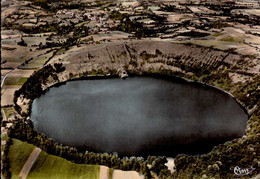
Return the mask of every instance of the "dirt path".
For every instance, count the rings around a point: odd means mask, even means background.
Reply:
[[[27,160],[22,169],[19,175],[19,178],[21,179],[25,179],[30,171],[30,170],[32,167],[37,158],[41,151],[41,149],[37,147],[33,150],[33,151],[30,156]]]
[[[105,166],[100,166],[100,179],[109,179],[109,168]]]

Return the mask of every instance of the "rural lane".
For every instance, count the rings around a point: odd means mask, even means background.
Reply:
[[[18,69],[18,67],[12,70],[4,76],[4,77],[1,83],[1,90],[7,77],[13,72]],[[21,66],[20,64],[19,68]]]
[[[41,151],[41,149],[37,147],[33,150],[33,151],[30,156],[25,163],[19,175],[19,178],[22,179],[26,179],[26,178],[32,167],[34,163],[38,157]]]

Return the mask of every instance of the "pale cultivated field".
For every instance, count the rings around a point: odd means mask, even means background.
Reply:
[[[138,173],[134,171],[126,171],[118,170],[114,170],[113,172],[112,179],[144,179],[144,176],[139,174],[140,173]]]
[[[102,34],[92,35],[94,41],[109,40],[116,40],[125,39],[130,38],[128,37],[133,35],[129,33],[126,33],[118,31],[113,31],[111,32],[106,34]]]
[[[20,88],[21,86],[34,71],[35,70],[24,70],[18,69],[14,71],[5,79],[3,87],[1,91],[1,95],[2,99],[1,102],[1,106],[14,104],[13,103],[13,98],[14,92]],[[2,79],[10,70],[2,70],[1,75]]]
[[[5,68],[15,68],[22,64],[26,60],[28,60],[32,58],[35,58],[40,55],[46,53],[47,50],[49,50],[50,49],[37,50],[36,51],[36,47],[25,47],[17,45],[2,45],[2,49],[1,60],[2,62],[7,61],[0,67]]]
[[[33,70],[26,70],[18,69],[16,70],[9,75],[8,77],[24,77],[25,78],[30,77],[30,75],[35,71]]]
[[[167,17],[167,21],[170,22],[176,23],[177,22],[182,20],[189,19],[193,18],[195,16],[192,14],[173,14],[175,15],[170,15]]]
[[[254,48],[242,43],[230,42],[226,41],[208,40],[188,40],[184,41],[172,41],[175,43],[189,43],[199,45],[199,46],[212,47],[216,49],[225,50],[231,49],[235,49],[236,52],[243,55],[259,55],[259,52]]]
[[[130,2],[122,2],[122,6],[127,6],[125,7],[131,6],[136,7],[140,5],[141,4],[137,1],[134,1]]]
[[[34,45],[39,45],[41,42],[44,46],[46,44],[46,40],[47,36],[42,36],[44,37],[23,37],[23,39],[27,44],[28,47],[30,47]],[[20,38],[16,38],[13,40],[14,39],[9,39],[11,40],[7,39],[2,42],[8,43],[8,42],[12,44],[13,45],[17,44],[18,43],[14,43],[14,40],[17,42],[20,41]],[[38,36],[40,36],[39,34]]]
[[[1,97],[2,97],[1,102],[1,106],[10,105],[14,104],[13,103],[14,92],[20,88],[22,86],[5,86],[2,88]]]
[[[3,10],[1,16],[4,17],[5,17],[15,12],[16,10],[17,12],[17,8],[13,7],[14,8],[9,8],[5,10]]]
[[[5,75],[11,71],[12,70],[7,69],[9,70],[6,70],[2,69],[1,72],[1,81],[2,79]]]
[[[1,36],[2,40],[6,39],[13,38],[21,37],[22,35],[22,33],[20,31],[16,30],[4,30],[2,31],[1,32]]]
[[[98,178],[103,179],[109,179],[109,168],[105,166],[100,166],[100,177]]]

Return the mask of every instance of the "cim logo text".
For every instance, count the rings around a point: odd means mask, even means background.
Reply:
[[[241,168],[237,166],[234,168],[234,173],[239,176],[242,176],[251,174],[252,172],[255,168],[251,167],[252,168]]]

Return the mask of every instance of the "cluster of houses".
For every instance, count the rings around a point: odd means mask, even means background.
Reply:
[[[42,10],[33,6],[26,7],[9,15],[5,20],[10,24],[14,24],[16,26],[27,29],[54,24],[54,23],[62,27],[66,27],[74,25],[76,26],[83,26],[89,28],[90,34],[104,33],[108,33],[110,29],[116,27],[120,24],[120,20],[114,20],[109,18],[109,16],[112,12],[116,11],[122,14],[128,14],[130,21],[136,21],[143,24],[145,27],[154,28],[155,21],[144,14],[150,13],[167,18],[165,22],[169,27],[173,27],[177,24],[185,21],[185,17],[190,15],[203,16],[206,18],[207,15],[215,15],[220,17],[223,12],[220,10],[209,9],[207,6],[203,6],[203,4],[210,3],[234,4],[237,6],[241,6],[250,8],[252,7],[256,8],[259,7],[259,3],[255,0],[251,1],[245,0],[228,0],[192,0],[186,1],[182,0],[166,1],[157,2],[156,0],[151,4],[142,2],[135,0],[129,0],[127,1],[117,1],[117,4],[104,8],[85,8],[84,10],[74,9],[62,9],[57,11],[55,15],[49,14]],[[233,14],[237,12],[240,14],[246,13],[254,19],[258,19],[255,14],[251,14],[242,9],[241,11],[232,11]],[[197,26],[200,26],[201,22],[198,18],[187,17],[194,20],[194,22],[198,22]],[[172,7],[175,11],[167,11],[168,7]]]

